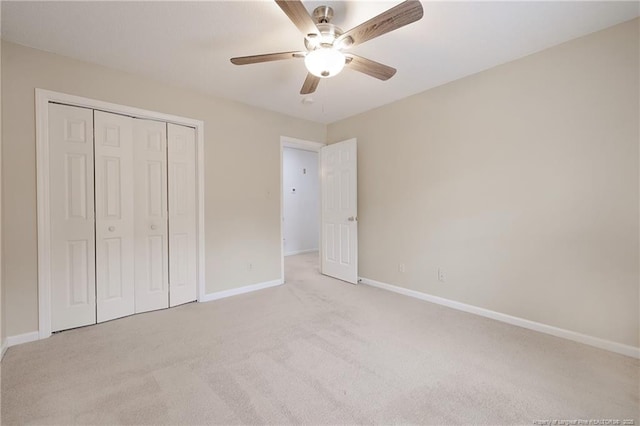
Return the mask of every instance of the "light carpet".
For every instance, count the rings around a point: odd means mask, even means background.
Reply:
[[[56,334],[48,339],[10,348],[2,363],[2,424],[391,424],[528,424],[548,420],[632,420],[639,425],[638,360],[362,285],[354,286],[318,274],[317,253],[286,257],[286,285],[207,303],[195,303]]]

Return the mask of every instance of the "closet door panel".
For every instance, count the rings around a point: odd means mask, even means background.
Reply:
[[[96,323],[95,298],[95,253],[94,220],[93,117],[93,110],[56,104],[49,104],[49,139],[50,193],[51,301],[51,318],[52,332]]]
[[[169,259],[170,307],[197,300],[197,281],[196,198],[196,152],[195,129],[183,126],[168,124],[168,161],[169,183],[168,193],[169,201]]]
[[[165,308],[169,306],[167,203],[167,160],[166,123],[139,119],[134,119],[134,160],[135,200],[134,204],[135,216],[135,311],[142,312]]]
[[[133,314],[135,310],[134,259],[134,226],[133,155],[133,118],[99,111],[95,111],[95,163],[96,261],[97,322],[101,322]]]

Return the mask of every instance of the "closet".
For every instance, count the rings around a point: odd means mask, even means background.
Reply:
[[[48,103],[49,174],[49,207],[51,262],[51,331],[57,331],[101,322],[137,313],[170,307],[197,300],[196,151],[195,128],[143,119],[80,107]]]

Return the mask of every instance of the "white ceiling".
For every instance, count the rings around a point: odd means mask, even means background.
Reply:
[[[318,122],[327,123],[342,119],[589,33],[639,16],[639,2],[445,2],[423,2],[424,14],[422,20],[353,48],[353,53],[393,66],[399,70],[392,79],[383,82],[348,69],[336,77],[321,81],[310,105],[304,105],[299,91],[306,74],[303,61],[299,59],[241,66],[231,65],[229,57],[304,49],[303,38],[274,1],[138,2],[20,2],[2,1],[2,38],[24,45],[146,76],[172,84]],[[399,3],[375,1],[304,1],[309,11],[322,4],[329,4],[335,11],[333,23],[347,30]]]

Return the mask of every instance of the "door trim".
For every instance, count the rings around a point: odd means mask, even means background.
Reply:
[[[285,136],[281,136],[280,141],[280,236],[281,280],[283,284],[285,279],[284,268],[284,231],[283,223],[284,205],[283,182],[283,151],[285,147],[309,151],[318,153],[318,170],[321,174],[320,159],[320,149],[327,145],[324,143],[316,142],[299,139]],[[321,185],[320,183],[318,197],[320,197],[320,223],[322,223],[321,192]],[[322,236],[322,232],[320,232],[319,239],[319,251],[321,254],[323,247]]]
[[[50,229],[49,171],[48,106],[50,102],[98,110],[145,119],[161,121],[196,128],[196,161],[197,243],[197,282],[198,301],[204,300],[205,292],[205,277],[204,188],[204,121],[136,108],[37,88],[35,92],[36,135],[37,193],[38,282],[39,339],[43,339],[51,336],[51,324]]]

